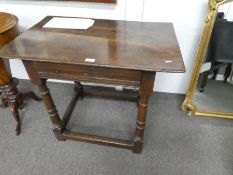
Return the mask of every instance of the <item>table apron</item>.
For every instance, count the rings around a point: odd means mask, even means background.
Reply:
[[[38,62],[34,62],[34,64],[40,77],[45,78],[51,78],[69,80],[75,81],[94,82],[101,83],[126,85],[131,86],[139,86],[140,84],[141,75],[141,71],[133,70],[129,70],[116,68],[100,67],[92,66],[80,65],[66,64],[58,63]]]

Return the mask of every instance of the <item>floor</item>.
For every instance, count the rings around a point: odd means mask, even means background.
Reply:
[[[225,83],[222,82],[224,81],[218,81],[210,79],[207,84],[203,93],[201,92],[199,92],[199,88],[196,89],[196,92],[195,92],[193,101],[196,106],[201,109],[211,111],[216,111],[220,112],[233,113],[233,101],[232,103],[233,95],[233,84],[229,83],[231,82]]]
[[[43,104],[32,101],[27,102],[25,109],[22,113],[23,123],[22,134],[18,137],[14,135],[14,131],[15,123],[9,109],[0,110],[0,175],[7,175],[103,175],[101,174],[110,175],[233,175],[233,120],[202,117],[197,117],[189,118],[180,110],[180,106],[184,97],[183,95],[159,93],[154,93],[150,101],[144,143],[144,148],[142,154],[134,154],[128,150],[110,147],[70,141],[62,142],[55,139],[51,130],[51,126]],[[124,138],[132,138],[137,110],[135,103],[131,102],[98,99],[92,98],[85,98],[76,108],[72,119],[69,125],[70,129],[105,135]],[[48,83],[58,108],[62,115],[72,94],[72,85],[68,84]],[[35,90],[28,81],[20,81],[24,86],[22,90],[31,89]]]

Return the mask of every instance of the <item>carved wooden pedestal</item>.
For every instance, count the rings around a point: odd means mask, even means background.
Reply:
[[[16,130],[16,135],[20,135],[21,125],[20,118],[18,109],[21,109],[23,104],[24,100],[31,98],[37,101],[41,101],[41,99],[36,96],[33,92],[21,93],[18,91],[17,87],[18,81],[15,79],[13,79],[6,69],[6,68],[2,59],[0,57],[0,93],[1,91],[0,97],[1,105],[0,103],[0,108],[5,108],[9,106],[7,105],[11,106],[12,113],[17,123]],[[18,20],[16,16],[6,13],[4,13],[0,12],[0,47],[9,42],[19,35],[19,33]]]
[[[6,85],[1,87],[2,94],[1,96],[2,104],[0,107],[5,108],[9,106],[7,105],[11,106],[11,110],[14,117],[17,123],[16,130],[16,135],[19,135],[21,131],[21,122],[19,113],[19,109],[23,109],[23,106],[24,100],[31,98],[38,102],[42,100],[38,97],[32,92],[20,93],[17,88],[18,81],[17,79],[13,79]]]

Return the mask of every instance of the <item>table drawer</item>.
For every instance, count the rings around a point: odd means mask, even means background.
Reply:
[[[56,63],[39,62],[35,63],[37,68],[40,75],[40,76],[44,77],[62,79],[72,80],[85,81],[93,82],[108,83],[118,84],[133,85],[139,85],[141,76],[141,71],[122,69],[116,68],[94,67],[96,66],[75,65],[67,64]]]

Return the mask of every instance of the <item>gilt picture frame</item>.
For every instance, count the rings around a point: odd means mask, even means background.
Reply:
[[[188,90],[186,94],[185,99],[182,105],[182,109],[183,111],[187,111],[187,115],[190,116],[196,116],[196,115],[200,116],[204,116],[215,117],[233,119],[233,113],[228,113],[213,111],[209,111],[200,109],[198,106],[193,103],[193,98],[194,94],[197,84],[199,76],[199,73],[201,69],[202,64],[204,60],[205,56],[211,36],[214,25],[218,11],[219,7],[224,4],[227,3],[232,2],[233,0],[209,0],[208,3],[208,13],[206,18],[205,23],[204,29],[201,36],[196,56],[195,64],[193,69],[191,78]]]

